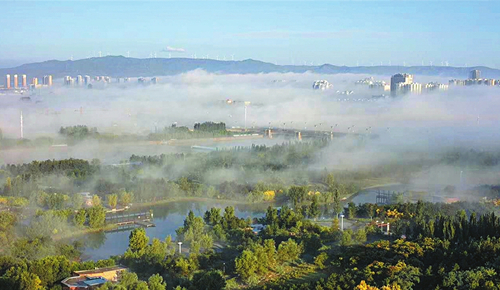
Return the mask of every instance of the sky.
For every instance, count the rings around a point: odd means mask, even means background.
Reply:
[[[235,60],[254,59],[281,64],[329,64],[355,66],[360,65],[395,65],[448,64],[454,66],[468,66],[481,65],[500,68],[498,49],[500,45],[500,1],[470,2],[434,1],[363,1],[359,2],[335,1],[274,2],[256,1],[249,2],[237,1],[224,2],[212,1],[197,2],[187,1],[180,2],[166,1],[141,2],[93,1],[42,2],[2,1],[0,19],[0,67],[7,67],[33,61],[79,59],[106,54],[145,58],[155,55],[160,57],[204,57]]]

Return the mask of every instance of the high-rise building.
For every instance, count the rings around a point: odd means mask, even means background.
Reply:
[[[484,84],[491,86],[494,86],[496,84],[496,80],[494,79],[487,79],[489,80],[485,80]]]
[[[25,88],[27,87],[27,77],[24,73],[22,76],[22,87]]]
[[[18,88],[19,86],[18,79],[18,75],[16,75],[18,74],[14,75],[14,82],[13,86],[14,88]]]
[[[151,77],[151,83],[153,84],[157,84],[158,80],[158,78],[157,77],[153,77],[152,79]]]
[[[43,77],[43,84],[47,86],[52,86],[52,75],[47,75]]]
[[[85,75],[84,78],[84,83],[87,87],[89,85],[91,81],[91,77],[87,75]]]
[[[75,82],[75,79],[70,76],[65,76],[64,79],[64,85],[69,86],[73,86]]]
[[[38,78],[34,77],[33,79],[32,77],[32,82],[30,83],[36,87],[38,84]]]
[[[83,77],[80,75],[78,75],[76,79],[76,84],[79,86],[83,85]]]
[[[470,73],[469,78],[472,79],[481,79],[481,72],[478,70],[472,70]]]
[[[398,73],[400,74],[396,74],[391,77],[391,85],[390,89],[393,96],[398,94],[398,92],[401,92],[401,88],[405,85],[412,84],[413,82],[413,75],[407,74],[402,74]]]
[[[7,74],[5,78],[5,87],[6,89],[10,89],[11,87],[11,78],[9,74]]]
[[[418,83],[410,83],[408,84],[399,84],[400,88],[400,91],[404,93],[420,94],[422,91],[422,85]]]

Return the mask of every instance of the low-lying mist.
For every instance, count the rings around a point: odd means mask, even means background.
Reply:
[[[374,100],[372,96],[384,93],[353,82],[368,76],[347,74],[331,75],[281,73],[245,75],[219,75],[198,70],[183,74],[160,78],[159,84],[143,86],[133,83],[110,84],[106,87],[97,85],[92,89],[56,87],[31,95],[31,102],[21,102],[17,96],[0,96],[0,127],[5,138],[17,138],[20,131],[20,111],[23,110],[25,138],[32,139],[43,136],[56,137],[60,126],[85,125],[98,128],[99,132],[118,134],[147,134],[174,124],[192,127],[194,123],[208,121],[225,122],[228,127],[245,127],[245,110],[243,102],[248,101],[246,127],[293,128],[297,130],[315,130],[334,131],[334,134],[352,132],[351,136],[337,139],[321,151],[317,160],[310,168],[314,170],[375,170],[388,164],[414,164],[426,161],[429,165],[420,174],[407,177],[417,183],[448,184],[458,185],[466,180],[470,184],[499,183],[498,167],[494,166],[479,170],[466,164],[445,164],[441,158],[448,152],[457,151],[495,152],[500,135],[496,127],[499,122],[497,110],[500,105],[499,90],[495,87],[451,87],[448,91],[427,93]],[[87,142],[61,149],[11,149],[0,153],[0,163],[20,163],[38,159],[60,159],[74,157],[86,159],[98,158],[110,163],[125,159],[132,155],[153,155],[186,152],[177,147],[130,144],[126,146],[100,144],[94,141]],[[207,173],[207,180],[234,179],[240,175],[227,169]],[[322,78],[333,84],[333,89],[322,91],[312,90],[312,82]],[[416,76],[415,81],[423,83],[432,81],[447,83],[447,79]],[[339,94],[347,90],[355,91],[352,95]],[[390,77],[375,77],[389,83]],[[234,100],[232,104],[226,103],[228,99]]]

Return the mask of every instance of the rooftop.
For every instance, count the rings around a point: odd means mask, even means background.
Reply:
[[[86,289],[94,286],[101,285],[107,282],[106,278],[100,277],[93,277],[77,276],[75,277],[71,277],[64,279],[61,283],[66,286],[69,287]]]
[[[92,270],[88,270],[74,271],[73,273],[77,274],[78,275],[83,276],[91,274],[95,274],[112,271],[118,271],[127,270],[127,268],[120,266],[114,266],[110,267],[98,268]]]

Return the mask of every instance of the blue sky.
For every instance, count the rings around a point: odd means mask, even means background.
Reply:
[[[181,48],[186,52],[170,52],[172,57],[208,56],[230,59],[233,53],[236,60],[251,58],[281,64],[319,64],[328,63],[340,65],[403,64],[411,65],[430,64],[439,65],[445,61],[454,66],[473,65],[483,65],[500,68],[500,2],[461,2],[399,1],[379,2],[369,1],[355,2],[327,1],[283,2],[243,1],[219,2],[212,1],[198,2],[185,1],[123,2],[110,1],[102,2],[87,1],[51,2],[15,2],[1,2],[0,29],[0,64],[55,59],[78,59],[101,54],[126,55],[129,50],[131,57],[147,58],[153,52],[159,57],[168,57],[170,53],[162,52],[166,47]]]

